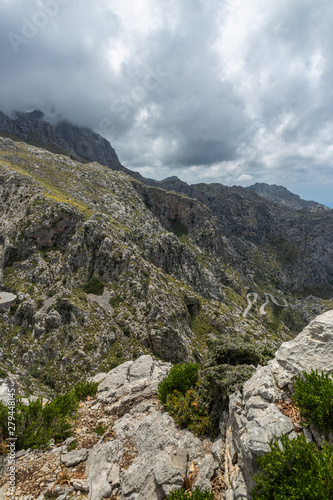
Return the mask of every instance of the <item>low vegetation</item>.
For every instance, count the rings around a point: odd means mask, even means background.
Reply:
[[[326,500],[333,497],[333,444],[329,445],[325,443],[319,449],[315,443],[307,442],[303,433],[292,441],[287,436],[283,436],[280,443],[276,440],[270,444],[271,451],[257,460],[261,471],[254,476],[255,486],[251,494],[252,500],[280,500],[287,498],[294,500],[312,499],[321,500]],[[310,425],[315,427],[325,434],[331,433],[333,429],[333,378],[326,373],[320,373],[316,370],[309,373],[304,372],[295,378],[294,387],[293,402],[299,410],[305,425]]]
[[[251,493],[252,500],[283,500],[287,498],[293,500],[304,500],[308,499],[319,500],[327,500],[333,497],[333,446],[323,445],[322,451],[318,449],[314,443],[307,442],[303,434],[296,439],[291,440],[286,436],[281,437],[281,446],[277,440],[270,444],[271,451],[257,460],[261,470],[254,478],[255,486]]]
[[[97,389],[97,383],[89,382],[83,382],[76,385],[74,389],[60,396],[49,402],[43,403],[43,399],[39,398],[35,401],[30,401],[27,406],[23,405],[20,399],[16,402],[15,413],[15,435],[17,439],[16,444],[17,450],[21,449],[45,447],[52,438],[58,443],[71,435],[71,420],[75,419],[77,409],[80,401],[95,394]],[[0,402],[0,437],[2,442],[9,437],[8,430],[8,409],[4,404]]]
[[[179,426],[188,428],[198,435],[214,435],[218,433],[219,421],[223,412],[228,407],[229,395],[242,386],[245,381],[250,378],[255,369],[254,365],[266,363],[272,356],[272,352],[266,348],[240,339],[230,338],[222,338],[210,342],[209,358],[199,372],[199,364],[187,363],[174,366],[167,377],[159,384],[158,393],[159,399],[165,408],[173,417],[175,421]]]
[[[294,386],[293,402],[298,408],[306,424],[310,424],[314,426],[318,429],[325,432],[333,432],[333,381],[332,376],[326,373],[318,373],[317,370],[310,373],[305,372],[301,375],[295,377]]]
[[[166,499],[171,500],[185,500],[189,499],[194,500],[214,500],[214,494],[206,490],[200,492],[198,488],[194,488],[196,489],[192,491],[185,491],[184,489],[180,489],[172,491],[166,498]]]

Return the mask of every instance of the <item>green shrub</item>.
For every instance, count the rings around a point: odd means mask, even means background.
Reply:
[[[88,283],[84,285],[83,289],[87,294],[102,295],[104,291],[104,283],[100,281],[97,277],[92,277],[88,282]]]
[[[44,407],[42,403],[42,398],[39,398],[35,401],[31,401],[27,407],[18,401],[16,405],[17,449],[28,448],[37,448],[45,446],[52,437],[59,443],[71,435],[70,417],[74,418],[78,405],[78,400],[73,390],[64,395],[56,397],[53,401],[46,403]]]
[[[256,460],[262,470],[254,476],[255,486],[251,493],[251,500],[283,500],[287,498],[293,500],[327,500],[333,498],[333,446],[323,445],[321,452],[314,443],[307,443],[302,434],[297,439],[291,440],[286,436],[281,437],[282,449],[276,440],[270,444],[271,451]]]
[[[92,396],[96,394],[98,384],[94,382],[83,382],[76,385],[74,389],[62,395],[47,403],[43,406],[42,398],[30,402],[28,406],[24,406],[19,399],[16,403],[16,408],[15,421],[16,425],[17,449],[28,448],[38,448],[47,445],[52,437],[55,441],[60,442],[71,435],[71,419],[75,418],[80,400],[84,400],[88,396]],[[0,435],[5,440],[8,436],[8,408],[0,402]]]
[[[272,358],[274,354],[272,350],[265,346],[260,346],[252,342],[247,341],[241,338],[226,337],[221,339],[211,340],[209,342],[209,349],[210,355],[207,366],[214,366],[227,364],[235,366],[238,365],[251,365],[266,364],[268,360]]]
[[[0,378],[4,379],[8,377],[8,375],[6,371],[1,368],[0,369]]]
[[[72,442],[67,446],[67,451],[72,451],[76,449],[77,445],[77,441],[76,440]]]
[[[228,410],[229,399],[229,395],[233,393],[242,387],[245,381],[251,377],[255,370],[254,366],[244,365],[233,366],[231,365],[224,364],[219,366],[204,369],[201,373],[201,384],[199,388],[199,392],[201,399],[208,407],[211,420],[214,425],[218,426],[223,411]]]
[[[184,490],[185,489],[174,490],[169,493],[171,494],[167,496],[166,499],[173,500],[214,500],[214,494],[210,492],[207,490],[200,492],[198,488],[196,486],[195,490],[189,492]]]
[[[185,395],[178,391],[174,391],[170,394],[168,394],[165,407],[174,419],[175,423],[181,427],[187,427],[194,433],[200,436],[203,435],[209,435],[213,434],[215,430],[210,421],[207,409],[202,403],[196,390],[193,388],[186,391]]]
[[[121,296],[117,294],[113,296],[109,299],[109,304],[114,308],[116,308],[123,300]]]
[[[0,444],[1,446],[3,440],[7,439],[9,437],[8,430],[8,409],[6,405],[4,405],[0,400]]]
[[[165,402],[166,404],[167,396],[176,390],[185,395],[186,391],[193,387],[196,383],[198,379],[198,364],[188,363],[184,363],[172,367],[167,377],[160,382],[158,386],[158,398],[164,406]]]
[[[96,392],[97,392],[98,384],[97,382],[90,382],[87,381],[76,384],[74,388],[75,393],[79,401],[81,401],[85,400],[87,396],[95,396]]]
[[[302,372],[303,374],[295,377],[294,382],[294,388],[293,401],[299,410],[306,423],[311,424],[323,431],[329,432],[333,432],[333,377],[326,373],[322,373],[312,370],[311,373]]]
[[[264,346],[259,346],[252,342],[249,342],[241,338],[234,338],[227,337],[209,341],[209,356],[200,375],[199,395],[203,403],[207,405],[212,424],[217,427],[223,411],[228,408],[229,399],[229,395],[242,387],[245,381],[249,379],[255,370],[254,365],[261,364],[265,364],[273,355],[273,351]]]
[[[108,427],[103,424],[99,424],[95,429],[95,433],[96,432],[98,436],[104,436],[102,435],[106,432],[107,428]]]

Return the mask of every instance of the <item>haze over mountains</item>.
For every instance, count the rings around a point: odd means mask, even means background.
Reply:
[[[104,138],[90,129],[73,125],[67,121],[61,121],[53,125],[45,120],[44,113],[38,110],[30,112],[16,112],[14,118],[10,118],[0,111],[0,130],[21,138],[33,144],[43,145],[54,152],[63,153],[68,153],[79,159],[87,161],[96,161],[117,171],[122,171],[148,185],[158,186],[168,190],[172,190],[192,196],[190,185],[175,176],[159,181],[145,178],[139,173],[126,168],[121,164],[115,151],[109,142]],[[297,195],[292,193],[282,186],[270,185],[263,183],[257,183],[244,189],[255,192],[268,200],[296,210],[311,207],[325,207],[317,202],[303,200]]]

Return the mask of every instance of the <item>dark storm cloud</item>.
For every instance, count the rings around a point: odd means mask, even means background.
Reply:
[[[302,195],[328,202],[328,186],[332,187],[333,146],[333,90],[332,41],[333,7],[328,0],[273,0],[269,2],[237,0],[136,0],[100,0],[94,3],[87,0],[2,0],[0,4],[0,60],[1,68],[0,109],[8,113],[16,109],[42,109],[52,119],[66,118],[77,124],[89,126],[109,139],[125,165],[151,177],[162,178],[172,174],[191,182],[199,181],[250,184],[256,181],[283,184]],[[311,197],[310,184],[316,187]]]

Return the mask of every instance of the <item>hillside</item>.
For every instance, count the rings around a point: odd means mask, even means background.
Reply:
[[[251,206],[254,229],[242,237],[243,229],[234,223],[233,192],[224,199],[224,214],[218,214],[222,201],[211,210],[209,200],[202,196],[204,203],[195,198],[146,185],[120,172],[116,172],[97,163],[86,164],[9,138],[0,140],[0,231],[1,285],[3,290],[17,295],[16,303],[6,312],[0,313],[3,371],[25,375],[27,384],[35,384],[37,379],[51,389],[62,390],[83,374],[93,374],[101,370],[108,370],[122,362],[149,353],[168,361],[203,360],[207,352],[207,342],[211,337],[240,335],[276,346],[289,339],[314,315],[329,308],[331,301],[314,298],[297,299],[289,293],[281,294],[259,260],[253,274],[247,275],[247,262],[238,257],[247,238],[250,254],[265,240],[255,228],[263,222],[257,215],[266,205],[253,194],[248,195],[256,202]],[[260,310],[266,292],[274,293],[282,306],[279,297],[288,299],[288,309],[268,302],[263,315]],[[260,297],[247,316],[242,316],[248,304],[246,293],[252,290]],[[326,274],[315,276],[317,283],[327,283],[328,293],[332,284],[328,268]],[[321,218],[314,219],[321,238],[320,228]],[[318,266],[320,261],[310,261],[311,265]],[[218,186],[218,194],[227,190]],[[257,257],[263,260],[264,251]],[[319,251],[316,240],[312,244]],[[329,256],[329,245],[324,254]]]

